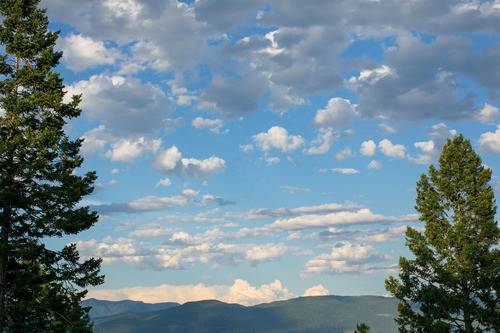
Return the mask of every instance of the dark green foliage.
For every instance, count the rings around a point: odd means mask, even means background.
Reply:
[[[70,140],[64,132],[63,127],[69,119],[79,116],[80,96],[74,96],[69,103],[64,103],[64,85],[62,79],[53,69],[58,63],[62,54],[53,50],[59,33],[47,31],[48,21],[45,11],[38,9],[39,0],[0,0],[0,236],[0,332],[92,332],[86,309],[81,307],[80,302],[85,293],[85,287],[102,283],[103,277],[99,275],[100,260],[92,259],[81,262],[75,245],[68,245],[58,251],[47,248],[44,243],[47,238],[76,234],[91,227],[97,220],[97,214],[77,205],[82,197],[92,192],[95,173],[78,176],[74,171],[81,166],[83,161],[79,154],[80,140]]]
[[[96,332],[109,333],[172,333],[176,332],[191,333],[330,333],[353,332],[359,319],[363,318],[372,328],[374,332],[396,333],[397,329],[394,323],[397,300],[393,298],[372,296],[347,297],[343,296],[319,296],[317,297],[306,297],[248,307],[236,304],[228,304],[216,301],[191,302],[172,308],[159,311],[143,313],[127,313],[95,319]]]
[[[496,208],[493,190],[490,185],[491,170],[483,166],[481,159],[473,150],[469,141],[460,135],[446,143],[439,160],[439,170],[431,165],[428,175],[422,175],[417,184],[416,208],[425,227],[423,233],[409,227],[406,233],[407,245],[414,255],[415,259],[400,258],[400,274],[398,280],[392,277],[386,280],[386,289],[400,300],[397,322],[401,332],[437,333],[446,332],[500,332],[500,305],[498,297],[500,289],[500,252],[499,248],[500,232],[495,220]]]
[[[370,327],[364,323],[360,323],[356,325],[356,331],[355,329],[354,333],[369,333],[370,331]]]

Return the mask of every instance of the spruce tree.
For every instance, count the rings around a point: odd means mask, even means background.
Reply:
[[[96,174],[91,172],[79,177],[76,171],[82,164],[83,160],[79,153],[81,140],[71,140],[65,133],[63,128],[67,121],[78,116],[81,112],[79,108],[80,96],[73,96],[70,102],[64,103],[64,82],[54,70],[62,55],[54,49],[59,32],[49,32],[46,11],[39,8],[39,0],[0,0],[0,332],[92,332],[87,309],[80,306],[80,301],[86,295],[85,287],[103,283],[103,278],[99,273],[100,259],[81,260],[75,245],[71,244],[57,251],[44,245],[48,238],[76,234],[91,227],[97,220],[96,213],[78,205],[82,197],[92,192]]]
[[[358,323],[354,332],[355,333],[368,333],[370,332],[370,328],[367,324],[363,323]]]
[[[492,171],[483,165],[480,156],[473,150],[469,141],[460,135],[446,142],[439,159],[439,170],[430,165],[428,175],[422,174],[417,184],[416,208],[424,225],[424,230],[420,231],[409,227],[406,232],[406,243],[413,254],[413,258],[400,258],[399,264],[400,268],[399,279],[390,276],[386,281],[386,289],[399,300],[398,309],[399,315],[396,321],[401,332],[435,333],[462,332],[466,333],[489,332],[500,332],[500,305],[499,301],[500,283],[500,251],[499,246],[500,232],[495,220],[496,208],[494,193],[490,183]]]

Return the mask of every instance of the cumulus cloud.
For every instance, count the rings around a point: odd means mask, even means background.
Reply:
[[[299,135],[290,135],[286,129],[278,126],[275,126],[270,128],[267,132],[262,132],[257,134],[253,136],[253,139],[259,148],[264,151],[268,151],[273,149],[277,149],[285,153],[290,153],[299,148],[304,144],[304,139]]]
[[[430,140],[424,141],[415,142],[414,146],[422,152],[416,156],[408,156],[409,160],[415,163],[422,164],[428,164],[437,159],[442,148],[448,139],[456,135],[456,131],[452,129],[450,130],[443,122],[438,124],[434,125],[427,131],[430,137]]]
[[[133,161],[148,151],[151,152],[156,152],[159,148],[161,144],[161,139],[149,140],[144,138],[144,137],[140,137],[136,139],[121,139],[114,143],[109,151],[104,155],[112,161],[127,162],[131,162]]]
[[[265,244],[253,246],[247,249],[245,255],[245,259],[252,261],[265,261],[280,257],[284,255],[288,251],[288,247],[283,244]]]
[[[376,147],[377,147],[374,141],[372,140],[368,140],[361,143],[360,153],[364,156],[373,156],[376,152]]]
[[[336,154],[335,153],[334,159],[338,161],[340,161],[348,158],[352,156],[353,154],[351,150],[352,149],[346,148],[344,149]]]
[[[304,153],[310,155],[323,155],[328,153],[332,144],[333,140],[339,136],[331,129],[321,128],[315,140],[311,142],[312,146],[308,148],[304,149]]]
[[[352,175],[357,174],[360,172],[356,169],[352,168],[335,168],[331,169],[331,172],[340,174],[345,175]]]
[[[196,117],[192,122],[193,127],[194,127],[198,129],[207,129],[211,132],[216,134],[220,134],[224,124],[223,120],[219,119],[209,119],[200,117]]]
[[[327,203],[325,204],[316,205],[308,206],[304,206],[292,208],[277,208],[273,209],[267,208],[251,209],[253,210],[248,211],[241,215],[242,218],[251,220],[276,218],[296,216],[306,215],[313,214],[326,214],[346,210],[355,210],[360,208],[360,206],[355,204],[349,204]]]
[[[331,253],[322,254],[307,261],[306,266],[305,273],[357,273],[371,271],[379,269],[385,269],[388,267],[376,267],[374,264],[385,260],[386,258],[382,255],[372,246],[363,244],[352,244],[347,242],[345,243],[336,244],[332,249]]]
[[[224,160],[216,156],[212,156],[206,159],[184,158],[179,150],[175,145],[169,148],[159,152],[155,161],[155,167],[162,172],[169,174],[177,174],[183,176],[205,177],[212,174],[220,171],[224,169],[226,164]]]
[[[497,126],[497,128],[495,132],[488,132],[482,133],[479,139],[479,144],[482,151],[493,153],[500,153],[500,126]]]
[[[366,166],[370,169],[374,169],[378,170],[382,168],[382,164],[378,161],[377,160],[373,160]]]
[[[383,139],[383,140],[379,142],[378,146],[381,152],[385,155],[390,157],[402,159],[406,157],[406,147],[400,144],[393,144],[390,140],[386,139]]]
[[[314,118],[314,125],[320,127],[332,127],[336,128],[344,126],[349,124],[358,114],[356,110],[357,106],[346,99],[337,97],[329,99],[327,106],[323,109],[318,110]]]
[[[122,213],[136,213],[160,210],[187,205],[189,201],[187,197],[183,195],[169,196],[162,196],[162,197],[150,195],[150,196],[143,197],[126,203],[108,203],[91,205],[91,209],[96,210],[99,214]]]
[[[193,285],[172,285],[164,284],[154,287],[134,287],[119,289],[106,289],[90,290],[87,297],[109,300],[118,300],[127,299],[149,303],[170,302],[186,303],[191,301],[212,300],[217,300],[229,303],[235,303],[249,306],[264,303],[292,298],[294,295],[277,280],[268,284],[263,284],[259,286],[253,286],[248,281],[241,279],[236,279],[232,285],[207,285],[200,283]]]
[[[478,110],[475,115],[475,117],[479,122],[484,123],[492,123],[496,122],[499,118],[500,116],[500,112],[498,108],[494,106],[487,103],[485,103],[482,109]]]
[[[168,187],[171,186],[172,182],[169,178],[162,178],[164,179],[160,179],[157,183],[155,187],[160,187],[160,186],[164,187]]]
[[[65,66],[75,72],[79,72],[99,65],[113,65],[121,56],[119,50],[111,47],[107,47],[103,41],[96,41],[89,37],[84,36],[80,34],[70,34],[59,40],[57,46],[64,52],[63,62]]]
[[[66,99],[75,94],[83,94],[83,99],[81,105],[85,116],[91,120],[99,120],[109,131],[118,136],[128,136],[132,134],[150,134],[161,129],[163,121],[170,113],[172,109],[171,103],[159,86],[149,83],[144,83],[135,78],[115,75],[111,76],[104,74],[90,76],[88,80],[79,81],[67,87]]]
[[[319,284],[310,288],[306,289],[303,295],[304,297],[319,296],[326,296],[331,294],[329,290],[321,284]]]

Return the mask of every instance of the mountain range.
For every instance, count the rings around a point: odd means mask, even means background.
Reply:
[[[371,326],[373,333],[397,333],[395,322],[397,299],[378,296],[316,296],[314,297],[304,297],[252,306],[225,303],[213,300],[190,302],[180,305],[176,303],[168,303],[150,304],[132,301],[124,301],[114,302],[91,299],[85,301],[83,305],[92,307],[91,315],[94,319],[95,333],[195,333],[252,333],[256,332],[271,333],[330,333],[353,332],[357,323],[364,322]]]

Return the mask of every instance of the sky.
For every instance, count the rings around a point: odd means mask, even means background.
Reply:
[[[500,190],[496,169],[500,170],[500,1],[370,0],[303,1],[255,0],[182,1],[168,0],[42,0],[51,20],[50,29],[62,32],[56,47],[65,54],[57,70],[65,79],[67,98],[82,93],[82,116],[65,126],[71,138],[83,138],[84,167],[77,172],[97,171],[96,191],[81,202],[99,212],[99,222],[91,229],[76,236],[50,240],[51,247],[76,242],[83,258],[95,256],[103,258],[102,270],[107,282],[90,290],[89,297],[114,300],[131,299],[151,302],[214,299],[248,305],[306,295],[385,295],[384,278],[397,272],[398,257],[410,255],[404,244],[405,227],[423,228],[414,209],[416,180],[436,160],[446,140],[462,132],[493,171],[492,186]]]

